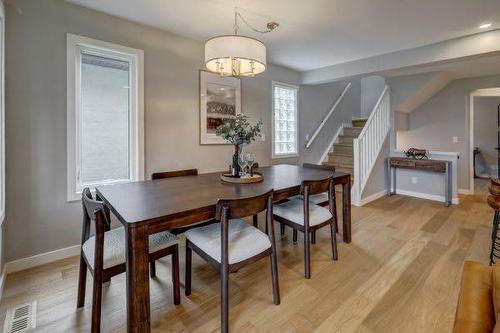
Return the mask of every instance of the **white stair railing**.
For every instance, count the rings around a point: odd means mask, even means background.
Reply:
[[[330,109],[323,119],[321,121],[313,134],[307,142],[305,146],[307,148],[309,148],[323,127],[334,112],[347,92],[350,88],[351,86],[351,82],[349,82],[344,89]]]
[[[390,114],[390,98],[389,87],[386,85],[380,96],[360,134],[357,138],[353,140],[353,166],[354,170],[353,199],[354,203],[359,205],[361,201],[361,194],[368,180],[370,174],[374,166],[383,144],[390,130],[391,123]]]

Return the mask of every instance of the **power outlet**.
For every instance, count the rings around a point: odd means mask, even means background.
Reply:
[[[411,180],[412,184],[417,184],[417,177],[411,177]]]
[[[458,137],[457,136],[453,136],[453,143],[458,143],[459,141]]]
[[[264,143],[266,136],[265,138],[265,134],[261,134],[261,139]]]

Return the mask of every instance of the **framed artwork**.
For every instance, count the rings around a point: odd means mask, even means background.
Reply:
[[[218,74],[200,70],[199,75],[200,99],[200,144],[229,144],[215,134],[216,128],[222,124],[225,119],[232,118],[241,113],[241,79],[233,77],[222,77]]]

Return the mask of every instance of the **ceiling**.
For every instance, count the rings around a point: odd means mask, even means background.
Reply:
[[[256,37],[265,42],[268,47],[268,61],[277,64],[301,71],[308,70],[429,44],[480,32],[478,26],[486,21],[494,24],[487,30],[500,29],[500,0],[279,0],[106,0],[66,0],[73,3],[152,26],[202,41],[214,35],[232,33],[234,7],[238,7],[249,23],[262,29],[267,21],[278,21],[281,27],[269,34],[259,35],[244,27],[240,28],[240,33]]]
[[[377,73],[377,74],[388,77],[419,74],[431,72],[444,72],[451,79],[455,79],[475,77],[494,75],[500,74],[500,55],[488,55],[447,63],[417,66],[414,67],[385,71]]]

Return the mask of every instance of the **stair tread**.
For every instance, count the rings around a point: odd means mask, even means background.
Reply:
[[[329,156],[337,156],[343,158],[352,158],[353,156],[353,154],[351,153],[346,153],[333,152],[329,153]]]

